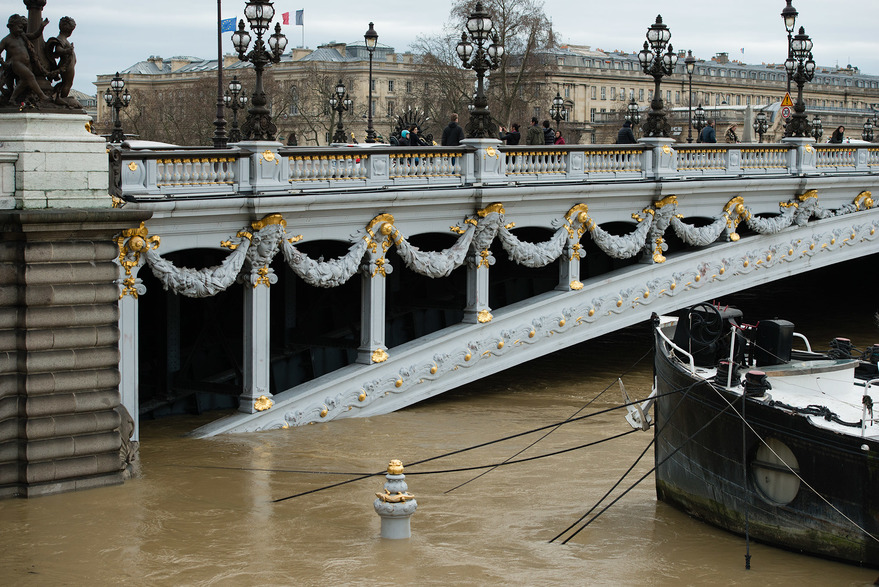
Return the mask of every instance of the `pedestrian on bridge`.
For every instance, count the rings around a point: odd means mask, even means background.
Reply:
[[[616,144],[636,144],[636,140],[634,134],[631,121],[627,120],[623,122],[623,126],[619,129],[618,134],[616,141]]]
[[[562,145],[566,144],[566,140],[562,137],[561,132],[557,130],[556,132],[555,130],[555,137],[554,144],[557,145]]]
[[[736,132],[737,124],[734,123],[727,129],[726,134],[726,142],[731,143],[740,143]]]
[[[715,120],[713,119],[708,119],[706,126],[702,130],[699,135],[698,142],[703,143],[716,143]]]
[[[532,145],[536,146],[545,144],[544,135],[543,131],[538,125],[538,121],[537,117],[532,117],[530,126],[526,134],[526,145]]]
[[[555,143],[555,131],[551,128],[549,120],[544,120],[543,122],[544,144],[551,145]]]
[[[834,130],[828,142],[831,143],[842,143],[844,140],[844,134],[845,130],[844,126],[840,126],[835,130]]]
[[[502,126],[500,129],[499,138],[508,145],[518,145],[521,138],[520,125],[516,123],[511,125],[511,130],[508,132],[506,128]]]
[[[444,129],[441,140],[441,146],[459,146],[465,137],[463,128],[458,125],[458,115],[454,112],[450,118],[450,124]]]

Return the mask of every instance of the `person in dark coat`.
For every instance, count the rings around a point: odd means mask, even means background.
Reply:
[[[844,134],[845,130],[844,126],[840,126],[835,130],[834,130],[828,142],[831,143],[842,143],[844,139]]]
[[[508,145],[518,145],[521,139],[520,125],[516,123],[511,125],[511,129],[508,133],[505,127],[500,127],[499,138]]]
[[[410,146],[409,135],[409,131],[405,129],[401,131],[401,136],[398,140],[398,146]]]
[[[549,120],[543,120],[544,145],[551,145],[555,143],[555,131],[551,128]]]
[[[419,129],[417,125],[412,125],[409,129],[409,133],[408,137],[409,141],[409,145],[414,147],[421,146],[427,146],[428,144],[426,140],[420,135]]]
[[[706,125],[700,133],[698,142],[703,143],[717,143],[715,128],[714,129],[715,122],[713,119],[709,119]]]
[[[450,118],[450,123],[443,131],[441,142],[441,146],[459,146],[462,140],[464,140],[465,136],[463,128],[458,125],[458,114],[452,114]]]
[[[632,129],[632,125],[631,121],[627,120],[623,122],[623,126],[619,129],[618,134],[616,141],[616,144],[636,144],[636,141],[634,133]]]

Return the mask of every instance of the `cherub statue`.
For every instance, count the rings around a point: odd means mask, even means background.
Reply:
[[[73,108],[81,108],[81,104],[76,99],[68,96],[73,84],[75,72],[76,57],[73,44],[68,40],[76,26],[75,20],[67,15],[59,20],[59,35],[48,40],[46,44],[46,51],[51,70],[49,74],[49,80],[61,80],[53,86],[52,99],[57,104]]]
[[[39,28],[31,33],[25,33],[28,22],[26,17],[16,14],[9,17],[7,26],[11,32],[0,41],[0,54],[5,53],[5,59],[0,58],[0,68],[2,68],[0,87],[5,86],[3,93],[6,102],[17,104],[25,101],[20,99],[28,92],[38,100],[49,100],[40,87],[32,67],[39,67],[37,61],[31,58],[34,51],[32,40],[42,36],[42,32],[49,19],[44,19]],[[40,74],[45,75],[45,71]]]

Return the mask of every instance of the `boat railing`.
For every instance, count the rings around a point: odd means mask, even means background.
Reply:
[[[867,422],[874,423],[878,420],[872,417],[872,398],[868,406],[867,397],[870,397],[870,390],[871,386],[879,384],[879,379],[872,379],[866,382],[865,387],[864,396],[865,400],[863,402],[862,413],[861,436],[865,437]],[[871,416],[870,420],[867,417],[868,408]]]
[[[661,328],[657,328],[658,333],[665,343],[673,349],[677,351],[686,356],[688,360],[691,373],[695,374],[696,370],[695,363],[693,355],[677,345],[668,338],[662,330]]]
[[[808,352],[812,352],[812,347],[811,349],[810,343],[806,336],[800,333],[794,332],[792,337],[800,339],[805,344],[807,353]]]

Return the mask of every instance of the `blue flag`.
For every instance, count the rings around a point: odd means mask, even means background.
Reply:
[[[234,16],[233,18],[225,19],[221,20],[221,32],[234,32],[236,25],[236,19]]]
[[[304,26],[303,21],[304,9],[300,10],[295,11],[295,25],[298,26]]]

